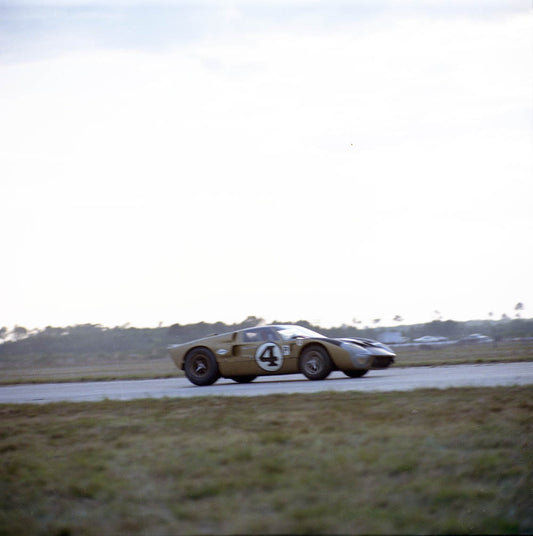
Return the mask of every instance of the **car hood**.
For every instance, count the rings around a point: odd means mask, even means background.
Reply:
[[[381,355],[387,355],[396,356],[395,352],[385,345],[377,341],[371,339],[363,338],[337,338],[333,339],[329,338],[324,339],[329,342],[340,346],[343,343],[349,343],[354,344],[365,349],[371,353],[377,353]]]

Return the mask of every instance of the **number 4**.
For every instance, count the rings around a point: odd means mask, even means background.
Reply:
[[[277,357],[274,353],[273,350],[274,346],[267,346],[263,351],[259,357],[259,361],[270,364],[268,365],[272,367],[278,366],[277,365]]]

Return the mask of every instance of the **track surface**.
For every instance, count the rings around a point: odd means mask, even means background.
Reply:
[[[177,398],[201,396],[258,396],[276,394],[303,393],[312,393],[328,391],[404,391],[425,388],[436,388],[443,389],[453,387],[482,386],[504,386],[533,384],[533,362],[518,363],[466,365],[431,367],[395,368],[371,371],[364,378],[352,379],[339,372],[335,372],[324,381],[310,381],[299,375],[261,377],[249,384],[238,384],[230,380],[222,379],[210,387],[198,387],[191,384],[184,378],[44,384],[29,384],[0,387],[0,403],[41,403],[65,401],[98,401],[106,399],[119,400],[129,400],[145,398]]]

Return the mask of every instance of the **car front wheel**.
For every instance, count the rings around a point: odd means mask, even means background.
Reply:
[[[220,376],[218,366],[215,358],[211,351],[206,348],[197,348],[188,353],[184,368],[186,377],[194,384],[200,386],[205,386],[213,384]]]
[[[326,378],[332,370],[333,366],[329,355],[325,349],[319,346],[311,346],[303,351],[300,357],[299,363],[300,371],[310,380],[321,380]]]

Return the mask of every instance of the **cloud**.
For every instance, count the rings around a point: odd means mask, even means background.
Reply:
[[[464,20],[500,19],[507,16],[527,13],[530,6],[523,0],[516,0],[503,3],[497,0],[443,2],[439,0],[407,2],[396,0],[383,0],[370,3],[362,0],[353,2],[335,1],[325,3],[314,0],[302,0],[258,2],[215,0],[190,2],[183,0],[167,0],[152,2],[107,1],[99,0],[4,0],[0,5],[0,58],[4,61],[20,61],[57,56],[71,51],[121,49],[158,52],[172,47],[225,38],[233,39],[278,31],[308,36],[363,28],[367,26],[378,28],[394,20],[424,19],[428,21],[457,19]]]

